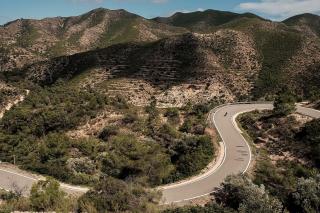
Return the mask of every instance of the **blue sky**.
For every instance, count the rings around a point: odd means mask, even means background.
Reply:
[[[3,24],[9,21],[20,18],[34,18],[38,19],[46,17],[65,16],[69,16],[82,14],[94,8],[101,7],[112,9],[124,9],[148,18],[159,16],[168,16],[178,11],[187,12],[199,10],[212,9],[231,11],[240,13],[245,12],[252,12],[267,18],[275,20],[281,20],[293,15],[309,12],[309,13],[320,14],[320,0],[0,0],[0,24]]]

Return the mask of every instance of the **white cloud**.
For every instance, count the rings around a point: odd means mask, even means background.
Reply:
[[[260,0],[260,2],[249,2],[241,3],[238,7],[240,10],[245,11],[249,11],[261,13],[267,15],[272,18],[275,19],[281,19],[289,17],[295,15],[303,13],[315,13],[320,14],[320,0]]]

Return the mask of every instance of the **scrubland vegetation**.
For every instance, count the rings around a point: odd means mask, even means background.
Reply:
[[[286,101],[290,96],[285,96],[280,95],[275,103],[276,109],[272,112],[268,111],[260,112],[257,111],[245,114],[239,118],[240,123],[253,139],[258,151],[256,154],[256,165],[253,172],[253,182],[258,185],[263,184],[268,191],[281,202],[284,208],[290,212],[318,212],[320,207],[320,202],[319,156],[320,120],[305,120],[296,115],[291,115],[294,105],[290,103],[290,99]]]
[[[127,211],[139,212],[154,208],[160,197],[156,192],[152,192],[146,188],[173,182],[196,174],[202,169],[213,159],[215,151],[213,141],[205,132],[206,124],[205,120],[211,106],[190,104],[183,108],[157,109],[155,98],[147,108],[139,108],[132,106],[119,96],[111,98],[90,89],[79,90],[62,82],[59,82],[49,87],[43,87],[33,86],[32,91],[21,104],[16,106],[6,113],[1,122],[0,134],[1,160],[12,163],[14,156],[16,164],[25,169],[41,174],[48,175],[62,181],[70,183],[91,186],[92,190],[80,198],[78,202],[73,201],[66,206],[59,206],[53,203],[49,195],[37,193],[29,199],[18,196],[7,200],[5,209],[10,209],[15,205],[25,205],[16,209],[51,210],[63,208],[70,209],[76,207],[84,211]],[[71,138],[66,133],[94,118],[102,111],[110,109],[116,110],[123,115],[119,121],[119,125],[108,125],[101,129],[98,135],[87,138]],[[36,187],[48,186],[51,194],[51,182]],[[40,199],[49,199],[50,205]],[[52,180],[54,186],[57,183]]]

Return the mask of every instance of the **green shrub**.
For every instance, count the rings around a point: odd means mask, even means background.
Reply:
[[[55,211],[59,210],[62,211],[66,211],[70,210],[70,206],[66,205],[66,194],[59,189],[59,183],[56,181],[52,179],[48,179],[44,181],[40,180],[39,182],[32,186],[30,197],[31,207],[36,211]]]
[[[178,124],[180,120],[180,113],[178,108],[169,108],[169,110],[168,108],[164,114],[165,118],[166,116],[170,122],[174,124]]]
[[[199,172],[208,165],[208,164],[212,159],[214,155],[214,148],[210,136],[194,136],[192,137],[187,137],[183,139],[177,144],[172,148],[174,152],[171,158],[172,163],[176,166],[176,170],[167,181],[172,181],[176,180],[197,174]]]
[[[318,119],[308,122],[302,130],[300,134],[302,135],[302,140],[304,141],[310,146],[311,150],[310,154],[311,158],[315,163],[318,168],[320,168],[320,119]]]
[[[102,171],[106,174],[117,178],[124,179],[132,178],[133,179],[146,179],[146,183],[153,185],[161,184],[166,177],[170,174],[173,168],[170,162],[169,156],[164,153],[160,146],[153,142],[142,141],[138,141],[133,135],[120,135],[112,138],[109,144],[109,149],[105,153],[102,158]]]
[[[254,33],[254,37],[256,45],[259,51],[262,61],[262,68],[257,80],[253,91],[256,98],[263,97],[267,95],[272,95],[276,93],[280,90],[282,86],[287,85],[291,88],[295,85],[289,85],[289,80],[287,75],[282,69],[283,67],[296,52],[302,44],[302,40],[300,34],[294,31],[285,30],[278,29],[271,31],[269,30],[255,29]]]
[[[193,126],[193,123],[191,119],[189,118],[187,118],[183,123],[179,129],[180,131],[188,133],[192,133],[191,132]]]
[[[131,124],[139,120],[139,118],[136,112],[129,112],[126,114],[125,115],[123,119],[123,122],[126,124]]]
[[[218,202],[224,205],[232,208],[241,212],[256,213],[271,213],[282,212],[282,206],[281,202],[277,199],[269,195],[268,191],[266,191],[263,185],[258,186],[253,183],[248,177],[241,175],[236,176],[231,176],[227,177],[222,185],[221,189],[215,193],[215,197],[217,198]]]
[[[78,202],[79,208],[78,212],[102,212],[100,213],[109,212],[153,212],[155,209],[156,200],[158,199],[156,195],[147,191],[138,185],[131,183],[127,184],[123,181],[119,180],[109,177],[103,177],[95,187],[80,198]]]
[[[102,140],[104,141],[108,141],[110,137],[117,135],[119,130],[118,127],[114,126],[108,126],[104,128],[100,133],[98,137]]]
[[[204,206],[194,206],[178,207],[171,209],[167,209],[162,212],[164,213],[235,213],[236,211],[230,208],[226,207],[224,207],[213,202],[210,202]]]
[[[289,208],[292,212],[303,212],[301,213],[319,212],[320,210],[320,177],[319,175],[316,177],[307,179],[301,178],[298,180],[297,189],[291,195],[291,200]]]
[[[296,100],[294,96],[289,92],[283,92],[277,96],[274,102],[274,110],[273,110],[275,115],[283,116],[288,115],[293,112],[294,112],[296,108],[295,105]]]

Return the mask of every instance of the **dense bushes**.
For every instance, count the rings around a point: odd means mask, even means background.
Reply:
[[[124,99],[119,96],[109,99],[98,93],[89,89],[80,90],[66,85],[61,81],[52,86],[45,88],[34,87],[25,101],[6,113],[0,124],[0,159],[6,161],[15,162],[24,169],[51,176],[60,180],[76,184],[84,184],[96,187],[79,201],[80,209],[90,212],[117,211],[148,211],[155,202],[153,193],[147,192],[141,187],[152,187],[184,178],[197,173],[202,169],[212,160],[214,153],[214,148],[210,137],[204,135],[205,123],[205,116],[209,109],[205,104],[192,106],[188,110],[175,108],[164,110],[157,108],[156,100],[152,99],[150,105],[144,109],[130,106]],[[102,130],[97,130],[90,138],[69,138],[69,133],[89,120],[94,120],[101,110],[114,111],[121,115],[114,122],[105,126]],[[35,189],[33,200],[27,200],[25,206],[33,206],[32,209],[41,211],[47,209],[53,210],[53,207],[44,207],[52,204],[52,197],[46,195],[47,182]],[[180,121],[185,117],[192,119],[190,131],[179,131]],[[109,193],[116,193],[112,198]],[[52,188],[56,188],[56,184],[53,184]]]
[[[31,92],[31,93],[21,105],[8,112],[1,121],[2,129],[9,134],[16,134],[20,133],[34,135],[38,137],[44,136],[50,132],[56,132],[73,128],[88,117],[94,116],[98,110],[102,108],[107,103],[107,99],[103,96],[93,91],[79,91],[67,88],[63,86],[57,86],[45,89],[38,88]]]
[[[231,176],[227,177],[219,190],[214,193],[215,198],[216,202],[212,202],[203,207],[187,207],[168,210],[164,211],[166,213],[207,213],[211,212],[224,213],[238,212],[249,213],[279,213],[283,211],[282,206],[280,202],[275,198],[269,195],[268,191],[266,191],[263,185],[258,186],[253,183],[248,177],[241,175]]]
[[[317,177],[313,178],[304,179],[304,178],[299,179],[298,182],[296,190],[291,194],[291,204],[289,208],[293,212],[300,212],[304,213],[315,212],[319,212],[320,210],[320,176],[318,175]]]
[[[256,98],[262,97],[275,94],[285,85],[290,86],[291,89],[294,85],[289,85],[289,79],[286,73],[281,69],[295,53],[299,48],[301,44],[301,37],[299,33],[292,31],[280,31],[282,30],[269,31],[257,29],[254,33],[254,38],[262,60],[262,68],[257,80],[255,87],[253,91]]]
[[[173,179],[178,179],[183,178],[194,175],[202,169],[206,167],[206,165],[210,162],[213,157],[214,153],[214,149],[211,140],[210,136],[196,136],[192,137],[188,137],[184,138],[184,140],[179,143],[174,147],[173,146],[174,153],[171,158],[173,163],[176,167],[176,172],[174,175]]]
[[[100,131],[99,138],[104,141],[108,141],[109,138],[118,134],[118,128],[115,126],[109,126],[105,127],[101,132]]]
[[[93,116],[108,103],[108,99],[102,95],[93,91],[80,91],[74,88],[70,88],[61,83],[47,88],[35,87],[28,97],[26,97],[25,101],[6,113],[4,117],[1,121],[0,136],[0,147],[1,151],[0,158],[5,161],[12,162],[15,155],[17,165],[21,165],[25,168],[44,174],[53,176],[61,180],[68,181],[73,180],[72,175],[66,165],[74,141],[63,135],[62,132],[75,127]]]
[[[286,91],[287,92],[281,92],[276,98],[274,102],[274,108],[273,110],[275,115],[284,116],[288,115],[295,111],[295,104],[296,100],[294,96],[290,92]]]
[[[132,135],[120,135],[113,138],[108,144],[108,149],[102,157],[102,171],[106,174],[123,180],[130,179],[136,179],[136,180],[144,183],[148,183],[152,185],[157,185],[162,183],[163,179],[167,178],[173,169],[168,155],[166,155],[160,146],[153,142],[147,141],[139,141]]]
[[[163,123],[160,118],[161,111],[156,108],[157,103],[155,99],[153,99],[148,107],[146,107],[146,113],[148,113],[148,117],[146,122],[147,134],[160,144],[168,155],[170,156],[171,164],[175,167],[171,174],[167,178],[163,179],[163,183],[167,183],[179,180],[196,174],[202,170],[212,159],[215,152],[213,144],[209,136],[205,136],[206,119],[206,115],[212,107],[213,108],[217,103],[217,101],[213,101],[207,104],[199,104],[193,105],[189,103],[184,107],[179,109],[177,108],[170,108],[164,111],[163,115],[168,118],[169,122]],[[182,125],[179,123],[182,118],[184,121]]]
[[[164,210],[163,213],[236,213],[236,211],[230,208],[228,208],[224,207],[212,202],[213,203],[209,203],[204,206],[188,206],[177,208]]]
[[[49,175],[65,181],[69,179],[70,173],[66,167],[66,163],[68,158],[68,153],[71,143],[69,138],[63,135],[57,134],[51,134],[40,140],[35,146],[34,150],[27,155],[26,158],[22,158],[24,167],[38,172],[42,174],[47,174]]]
[[[7,213],[5,212],[22,211],[30,211],[45,212],[49,211],[64,212],[72,212],[76,210],[76,203],[73,198],[68,196],[60,190],[58,182],[52,179],[45,180],[41,180],[37,183],[33,185],[30,194],[28,198],[23,196],[17,192],[2,192],[0,198],[3,202],[0,203],[0,212]]]
[[[82,212],[102,212],[100,213],[109,212],[155,212],[155,206],[156,202],[159,197],[156,193],[148,192],[140,186],[134,183],[127,184],[123,181],[108,177],[103,177],[97,185],[91,190],[78,200],[79,206],[79,211]]]
[[[253,183],[248,177],[242,176],[228,176],[222,185],[222,189],[216,193],[216,197],[219,203],[221,203],[226,206],[230,207],[241,212],[253,213],[257,212],[266,213],[273,213],[282,212],[282,205],[279,200],[269,195],[269,194],[265,189],[263,185],[258,186]]]
[[[304,141],[311,147],[311,151],[310,153],[311,157],[315,163],[318,168],[320,168],[320,119],[316,119],[318,120],[314,120],[306,124],[306,125],[302,131],[301,134],[303,138]]]
[[[178,124],[180,120],[180,113],[178,108],[169,108],[169,110],[168,108],[164,114],[164,116],[168,118],[169,122],[174,124]]]
[[[43,181],[40,181],[32,187],[31,191],[30,200],[32,208],[37,211],[50,211],[57,210],[58,206],[62,204],[65,197],[66,196],[64,192],[60,191],[59,187],[59,183],[51,179]]]

